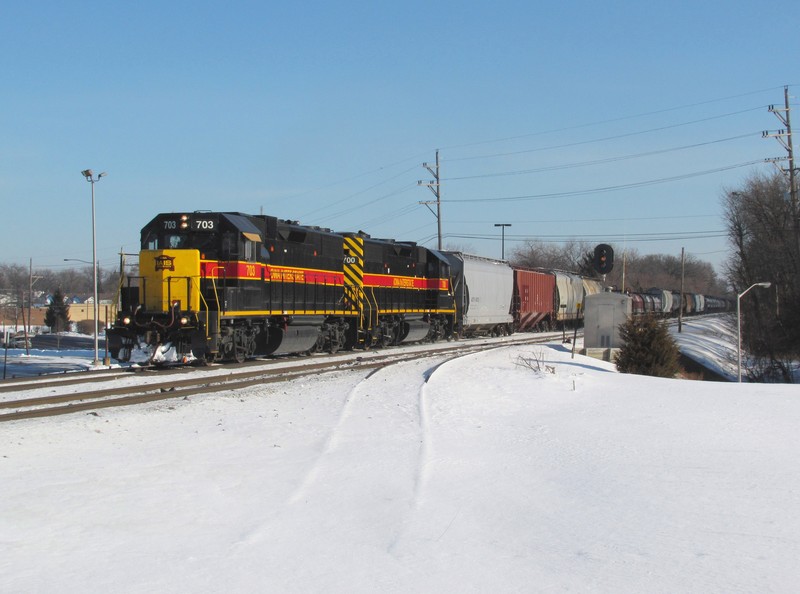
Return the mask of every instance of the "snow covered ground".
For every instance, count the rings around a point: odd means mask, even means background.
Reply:
[[[729,315],[719,315],[700,318],[688,318],[683,320],[681,330],[679,334],[677,321],[673,320],[670,326],[671,334],[678,344],[682,353],[692,359],[702,364],[707,368],[730,381],[737,381],[736,326],[735,316]],[[743,359],[742,365],[746,365],[747,361]],[[746,380],[746,374],[743,367],[743,374]]]
[[[544,346],[514,346],[450,361],[439,356],[366,375],[354,370],[297,382],[138,407],[0,425],[0,592],[546,592],[795,592],[800,581],[800,432],[800,390],[795,386],[680,381],[616,374],[612,365],[575,355],[555,343]]]

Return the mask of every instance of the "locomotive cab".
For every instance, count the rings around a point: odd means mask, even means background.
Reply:
[[[240,282],[239,268],[243,268],[246,277],[258,277],[258,271],[269,259],[269,254],[263,247],[262,232],[249,218],[239,214],[198,212],[190,214],[160,214],[142,229],[139,274],[126,277],[121,292],[121,305],[116,324],[108,331],[109,348],[112,356],[123,361],[128,359],[134,346],[144,343],[156,348],[168,344],[176,349],[174,355],[182,359],[216,357],[219,351],[219,312],[226,308],[226,293]]]

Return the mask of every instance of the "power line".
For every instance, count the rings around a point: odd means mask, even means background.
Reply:
[[[297,193],[287,196],[286,199],[291,199],[306,195],[313,192],[328,188],[360,178],[407,162],[413,160],[415,161],[419,159],[423,153],[420,153],[412,157],[407,158],[360,173],[325,184]],[[401,172],[401,174],[411,170],[411,169]]]
[[[385,213],[379,216],[361,223],[360,226],[366,229],[372,226],[377,226],[389,221],[394,221],[421,208],[418,203],[414,203],[401,208],[389,213]]]
[[[585,195],[630,189],[688,179],[763,163],[764,161],[760,159],[743,163],[707,170],[669,177],[604,187],[583,190],[505,197],[494,197],[463,199],[447,199],[442,202],[464,203],[485,202],[506,202],[540,200],[544,200],[564,197]]]
[[[778,88],[783,87],[772,87],[725,97],[708,100],[674,107],[657,110],[626,116],[622,116],[599,121],[536,132],[489,140],[478,141],[456,145],[444,146],[443,149],[453,149],[507,141],[578,129],[611,123],[622,121],[685,109],[758,94],[773,91]]]
[[[718,218],[720,214],[707,214],[703,215],[681,215],[650,217],[639,217],[607,218],[575,219],[574,218],[564,219],[532,220],[518,220],[517,223],[526,224],[574,223],[581,222],[619,222],[657,220],[686,219],[707,218]],[[476,221],[460,221],[456,220],[451,222],[458,224],[486,224],[486,219]]]
[[[451,162],[502,157],[565,148],[635,136],[671,129],[723,118],[750,112],[763,110],[766,106],[760,106],[738,111],[680,123],[621,134],[593,139],[562,144],[523,150],[474,156],[469,157],[451,158],[444,160],[450,164]]]
[[[500,142],[583,128],[665,113],[755,95],[773,90],[781,87],[771,87],[723,97],[625,116],[616,117],[578,125],[519,135],[502,138],[445,146],[444,149],[452,149]],[[290,195],[286,199],[297,198],[321,190],[352,181],[368,175],[412,161],[418,161],[425,152],[403,159],[357,174]],[[372,186],[368,188],[337,201],[334,205],[351,198],[371,189],[376,186]],[[575,146],[573,144],[541,148],[532,150],[538,151],[571,146]],[[463,159],[487,158],[493,156],[513,155],[519,153],[505,153],[483,157],[469,157]],[[620,137],[664,129],[667,128],[658,128],[650,130],[619,136]],[[592,140],[577,144],[584,144],[588,142],[597,142],[619,137],[609,137],[605,139]],[[401,175],[415,168],[411,167],[397,175]],[[394,176],[383,181],[388,181],[398,176]],[[725,117],[731,113],[716,117]],[[450,159],[450,161],[460,160],[462,159]],[[677,126],[689,124],[685,123]]]
[[[760,131],[727,138],[688,145],[632,154],[587,161],[569,163],[523,170],[517,170],[513,171],[444,178],[445,181],[451,181],[484,178],[519,175],[552,171],[596,165],[609,163],[632,159],[657,155],[672,152],[689,149],[756,136],[762,136]]]
[[[314,211],[314,214],[324,211],[339,205],[369,191],[393,180],[417,168],[415,166],[390,177],[363,189],[328,204],[321,208]],[[377,201],[376,199],[371,202],[366,203],[368,204]],[[360,208],[364,205],[353,207],[356,208]],[[310,216],[311,212],[303,217]],[[404,190],[409,186],[404,186]],[[291,197],[292,198],[297,197],[298,195]],[[343,214],[341,211],[339,214]]]
[[[719,238],[728,236],[725,230],[710,230],[708,231],[665,233],[617,234],[580,234],[579,239],[602,239],[610,241],[645,242]],[[545,243],[558,243],[576,239],[576,234],[562,234],[527,236],[520,235],[506,236],[506,240],[518,242],[537,241]],[[497,239],[495,235],[477,234],[447,234],[446,238],[493,240]]]

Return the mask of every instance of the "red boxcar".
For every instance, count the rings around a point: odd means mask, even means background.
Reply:
[[[555,310],[555,274],[548,272],[514,268],[514,288],[513,305],[516,327],[517,331],[529,331],[549,326],[554,318]]]

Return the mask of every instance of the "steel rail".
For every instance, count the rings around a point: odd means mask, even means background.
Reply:
[[[55,416],[103,408],[118,407],[247,388],[258,385],[288,381],[304,376],[358,369],[370,369],[421,358],[451,354],[476,352],[521,344],[534,344],[552,340],[552,337],[531,336],[521,340],[487,343],[461,342],[449,347],[410,352],[383,352],[367,360],[360,354],[345,360],[325,361],[280,367],[260,365],[258,369],[241,370],[217,375],[202,376],[144,384],[106,388],[86,392],[59,394],[0,402],[0,409],[16,409],[12,412],[0,412],[0,422]]]

